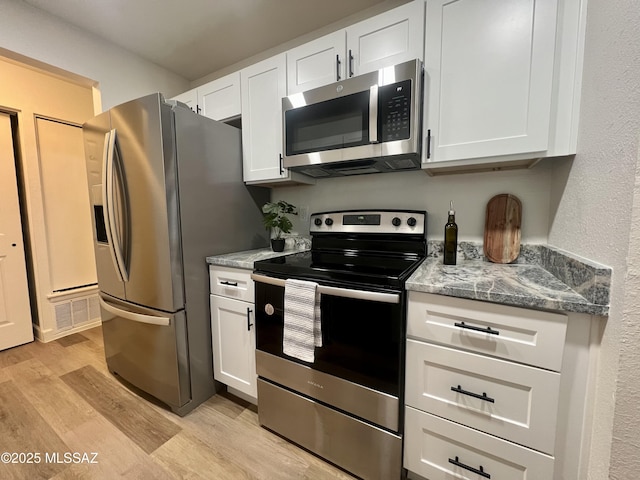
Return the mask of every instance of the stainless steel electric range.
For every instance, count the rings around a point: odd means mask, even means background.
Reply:
[[[256,310],[256,352],[260,424],[348,471],[365,479],[394,479],[402,476],[402,458],[404,369],[406,318],[405,281],[426,257],[426,235],[427,215],[426,211],[374,210],[319,212],[310,217],[311,251],[256,262],[254,271]],[[319,320],[322,346],[311,347],[313,359],[308,361],[284,353],[285,311],[285,288],[290,289],[291,279],[311,282],[319,296]]]

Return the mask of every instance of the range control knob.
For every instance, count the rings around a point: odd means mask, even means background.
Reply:
[[[314,223],[316,226],[320,226],[322,225],[322,221],[321,218],[315,218]]]
[[[392,220],[392,224],[397,227],[401,225],[401,219],[398,217],[394,217]]]
[[[416,225],[417,221],[414,217],[411,217],[407,219],[407,223],[410,227],[414,227]]]
[[[327,218],[325,219],[325,223],[327,226],[331,226],[333,224],[333,220],[331,218]]]

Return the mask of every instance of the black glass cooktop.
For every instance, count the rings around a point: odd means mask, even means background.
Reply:
[[[255,271],[273,275],[284,278],[293,278],[323,281],[328,284],[342,284],[373,285],[383,287],[402,288],[406,280],[422,261],[423,256],[411,255],[392,255],[365,253],[344,252],[308,251],[255,262]]]

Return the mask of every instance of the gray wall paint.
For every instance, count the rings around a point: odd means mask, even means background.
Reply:
[[[459,240],[482,241],[487,201],[496,194],[509,193],[516,195],[523,204],[522,241],[528,243],[546,243],[549,220],[549,201],[552,163],[568,161],[561,159],[551,161],[545,161],[530,169],[495,172],[461,174],[431,177],[420,171],[366,175],[318,180],[317,185],[276,188],[271,191],[274,199],[284,199],[300,207],[307,206],[310,212],[358,208],[387,208],[424,209],[428,211],[428,238],[433,239],[442,239],[450,200],[453,200],[459,232]],[[308,225],[295,218],[295,229],[302,234],[308,234]]]

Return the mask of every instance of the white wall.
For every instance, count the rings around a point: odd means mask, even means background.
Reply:
[[[276,200],[283,199],[299,207],[308,206],[310,213],[327,210],[359,208],[390,208],[425,209],[428,213],[428,238],[442,241],[449,208],[449,201],[453,200],[459,232],[459,241],[482,241],[487,203],[492,196],[502,193],[511,193],[522,201],[522,243],[546,243],[549,220],[549,205],[551,174],[551,167],[554,162],[567,162],[566,158],[542,162],[530,170],[461,174],[431,177],[421,171],[364,175],[338,178],[320,179],[315,185],[278,188],[272,189],[272,197]],[[308,224],[296,219],[294,226],[300,234],[308,234]]]
[[[21,1],[9,0],[0,0],[0,47],[4,48],[63,69],[98,81],[104,109],[143,95],[159,91],[170,97],[189,89],[189,82],[185,79],[112,44],[66,23]]]
[[[625,286],[624,307],[620,328],[621,334],[621,341],[619,346],[620,358],[616,388],[616,396],[611,453],[610,479],[615,480],[626,480],[630,473],[640,471],[640,418],[638,414],[640,403],[640,379],[637,374],[640,367],[640,297],[640,240],[640,149],[637,160],[633,208],[631,218],[631,232],[627,263],[628,267],[624,282]]]
[[[636,478],[640,469],[640,417],[637,412],[640,399],[640,358],[638,354],[640,314],[634,300],[638,287],[640,229],[637,224],[639,204],[632,218],[640,128],[640,41],[640,11],[637,0],[615,1],[615,8],[606,0],[589,0],[578,153],[572,165],[561,165],[551,174],[553,179],[549,243],[613,267],[611,311],[603,333],[599,367],[589,479],[609,478],[618,480]],[[640,201],[640,194],[636,191],[636,201]]]

